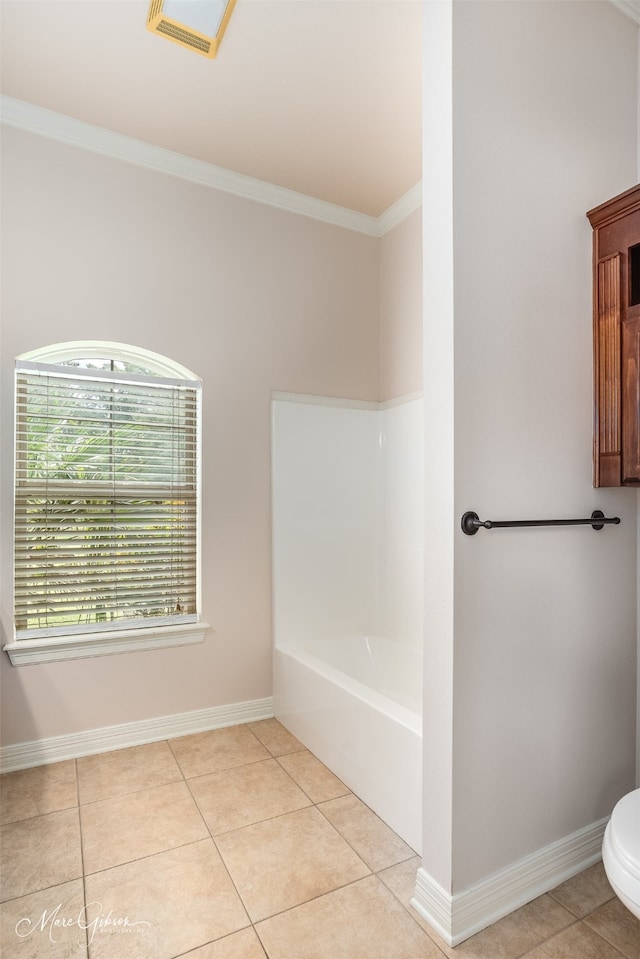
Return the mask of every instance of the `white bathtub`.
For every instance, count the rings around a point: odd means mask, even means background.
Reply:
[[[422,656],[408,647],[382,637],[350,637],[289,644],[274,648],[274,711],[277,718],[308,748],[417,852],[421,853],[422,779]]]

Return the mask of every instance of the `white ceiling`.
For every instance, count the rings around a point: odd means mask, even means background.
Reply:
[[[209,60],[146,30],[147,0],[0,0],[1,86],[3,94],[132,138],[361,213],[377,217],[421,179],[421,0],[238,0],[216,59]]]

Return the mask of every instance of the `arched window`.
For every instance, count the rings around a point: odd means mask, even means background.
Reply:
[[[6,648],[15,663],[59,658],[60,648],[66,657],[167,644],[167,636],[178,642],[195,642],[203,638],[202,628],[194,634],[193,624],[199,621],[198,591],[200,381],[189,371],[163,356],[121,344],[96,342],[58,344],[21,356],[16,363],[15,545],[14,606],[15,642]]]

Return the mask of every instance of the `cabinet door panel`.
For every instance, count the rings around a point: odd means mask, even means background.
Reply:
[[[623,325],[622,362],[623,366],[622,375],[623,430],[622,435],[623,483],[640,483],[640,308],[628,310],[628,317]]]
[[[620,361],[621,351],[621,255],[617,254],[598,262],[597,293],[597,329],[596,333],[597,355],[597,380],[598,384],[596,418],[596,469],[595,486],[619,485],[621,480],[621,454],[622,450]]]

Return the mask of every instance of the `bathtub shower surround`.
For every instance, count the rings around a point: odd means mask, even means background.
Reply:
[[[276,717],[419,853],[421,848],[422,737],[423,406],[421,396],[380,404],[275,393],[272,406],[274,625],[274,706]]]

